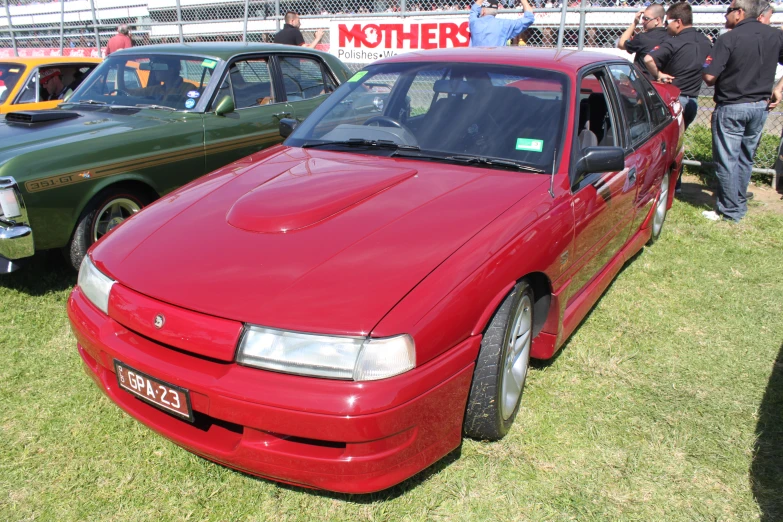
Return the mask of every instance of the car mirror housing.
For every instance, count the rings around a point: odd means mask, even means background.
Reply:
[[[294,130],[298,126],[298,121],[294,119],[290,118],[284,118],[279,121],[279,133],[283,138],[287,138]]]
[[[625,157],[624,150],[619,147],[596,146],[583,149],[583,156],[578,160],[576,168],[578,176],[595,173],[622,171],[625,167]]]
[[[219,100],[215,109],[215,114],[218,116],[223,116],[229,113],[234,112],[235,108],[233,99],[230,95],[226,95]]]

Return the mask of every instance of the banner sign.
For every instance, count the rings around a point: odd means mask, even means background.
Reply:
[[[469,33],[467,17],[460,19],[453,17],[424,17],[420,18],[392,18],[341,20],[330,20],[330,52],[346,63],[368,63],[379,59],[417,50],[460,47],[467,47],[469,43]]]
[[[60,57],[60,48],[19,48],[18,53],[19,57]],[[77,47],[75,48],[64,48],[62,56],[79,57],[88,57],[101,58],[103,54],[99,50],[92,48]],[[0,48],[0,58],[6,59],[16,57],[12,48]]]

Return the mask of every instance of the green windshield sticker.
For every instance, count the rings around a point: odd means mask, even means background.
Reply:
[[[368,71],[359,71],[351,77],[348,81],[349,82],[356,82],[358,81],[366,75]]]
[[[217,63],[215,60],[206,59],[202,62],[201,66],[206,68],[213,69],[216,67]]]
[[[542,152],[544,143],[543,140],[536,139],[532,139],[518,138],[516,142],[516,150],[530,151],[535,152]]]

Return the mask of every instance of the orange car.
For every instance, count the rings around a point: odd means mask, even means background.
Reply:
[[[55,67],[60,70],[62,83],[66,88],[83,80],[100,62],[101,58],[79,57],[17,57],[0,60],[0,114],[21,110],[37,110],[54,108],[62,102],[61,100],[43,101],[43,88],[40,84],[40,71]]]

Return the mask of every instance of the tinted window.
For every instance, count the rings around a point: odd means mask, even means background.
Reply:
[[[31,74],[16,101],[17,104],[34,103],[39,100],[38,71],[36,71]]]
[[[648,114],[644,96],[645,86],[630,65],[611,65],[609,68],[618,92],[629,131],[632,146],[638,143],[647,137],[651,130],[650,118]]]
[[[333,87],[333,84],[327,85],[324,81],[324,75],[320,63],[316,60],[311,58],[289,57],[282,57],[280,60],[280,66],[283,78],[284,85],[288,101],[295,101],[312,98],[318,96],[329,93]]]
[[[640,76],[640,79],[645,87],[645,91],[647,95],[648,107],[651,116],[653,128],[660,125],[668,120],[670,116],[670,112],[657,90],[646,78]]]

